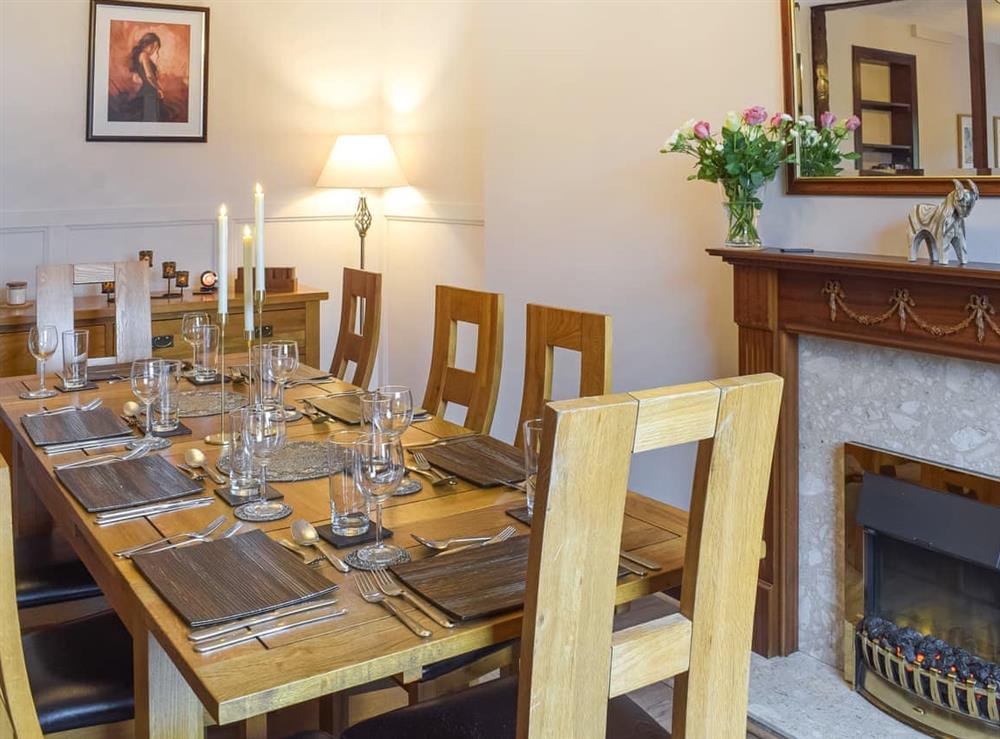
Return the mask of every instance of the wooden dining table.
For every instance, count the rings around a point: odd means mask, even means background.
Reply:
[[[319,571],[341,587],[334,593],[347,613],[342,617],[302,627],[211,654],[196,654],[188,637],[190,629],[129,560],[116,557],[113,552],[169,535],[198,530],[220,515],[233,522],[233,509],[219,498],[210,505],[101,527],[54,476],[53,464],[85,458],[85,451],[50,458],[30,441],[20,421],[24,413],[102,398],[104,406],[118,413],[132,396],[129,382],[97,382],[97,389],[65,394],[41,401],[18,399],[17,392],[36,385],[37,377],[9,378],[0,388],[0,445],[12,468],[18,531],[27,533],[54,526],[67,538],[133,637],[137,737],[180,739],[203,736],[206,718],[221,725],[248,719],[259,737],[264,735],[268,712],[392,677],[404,684],[419,680],[423,666],[519,637],[521,630],[520,609],[443,628],[398,599],[393,602],[433,630],[431,638],[419,638],[380,606],[362,601],[351,574],[343,574],[325,563]],[[524,492],[505,485],[483,488],[459,479],[458,484],[433,486],[424,479],[421,492],[388,500],[383,523],[394,532],[391,541],[407,549],[414,560],[431,555],[410,534],[431,538],[490,535],[511,524],[523,535],[531,530],[506,512],[524,505]],[[617,598],[619,605],[679,585],[685,554],[687,513],[638,493],[628,493],[621,548],[661,565],[643,577],[631,573],[618,581]],[[327,478],[273,484],[293,510],[291,517],[275,522],[244,525],[243,532],[257,527],[274,539],[291,539],[290,522],[301,517],[317,525],[330,522]],[[171,447],[157,453],[178,464],[188,449],[201,448],[214,466],[221,448],[204,443],[205,436],[220,429],[220,415],[181,419],[193,434],[173,437]],[[468,433],[467,429],[438,417],[414,422],[402,439],[407,447]],[[316,423],[305,417],[288,425],[288,441],[323,440],[333,431],[352,428],[336,421]],[[335,381],[301,385],[287,390],[286,403],[298,405],[303,398],[352,389],[347,383]],[[301,366],[299,376],[312,377],[323,373]],[[586,602],[567,602],[565,608],[586,608]],[[246,386],[237,384],[227,391],[246,393]],[[246,362],[246,354],[229,358],[229,362]],[[574,536],[571,530],[553,535]]]

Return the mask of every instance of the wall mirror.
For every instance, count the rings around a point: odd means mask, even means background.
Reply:
[[[843,152],[857,152],[858,159],[844,161],[837,176],[816,176],[796,164],[788,167],[788,192],[801,194],[886,195],[944,194],[952,189],[952,178],[974,179],[983,195],[1000,195],[1000,0],[780,0],[782,9],[786,110],[797,116],[807,114],[818,119],[827,110],[842,120],[856,114],[862,125],[840,145]]]

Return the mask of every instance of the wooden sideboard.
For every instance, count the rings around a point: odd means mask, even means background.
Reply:
[[[832,252],[783,253],[776,249],[753,250],[721,248],[707,250],[734,267],[734,318],[739,330],[739,373],[775,372],[786,380],[765,524],[767,555],[761,562],[755,619],[754,650],[767,656],[790,654],[798,648],[798,459],[799,436],[798,336],[805,334],[1000,364],[1000,264],[932,265],[925,258],[912,263],[901,257]]]
[[[301,362],[315,367],[323,366],[320,350],[320,302],[328,299],[328,292],[302,287],[291,293],[267,293],[261,321],[265,337],[293,339],[299,343]],[[190,359],[192,349],[182,340],[181,321],[184,312],[201,310],[213,315],[218,308],[215,294],[189,294],[177,299],[152,299],[153,356]],[[24,308],[0,307],[0,378],[35,373],[35,361],[27,351],[27,338],[30,328],[35,322],[34,306]],[[114,355],[115,329],[114,306],[108,304],[104,295],[77,297],[75,301],[75,327],[88,329],[90,333],[89,354],[94,358]],[[238,352],[246,347],[243,335],[243,314],[241,302],[231,300],[226,339],[226,352]],[[60,361],[61,354],[52,359],[54,368]]]

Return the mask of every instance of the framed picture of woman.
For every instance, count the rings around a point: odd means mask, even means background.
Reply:
[[[155,141],[206,142],[207,133],[209,8],[203,7],[159,4],[118,0],[91,0],[90,22],[86,137],[88,141]]]

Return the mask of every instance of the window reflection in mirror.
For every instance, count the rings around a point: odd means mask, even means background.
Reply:
[[[1000,172],[1000,1],[992,0],[797,0],[793,5],[796,70],[796,114],[819,117],[825,110],[833,113],[840,122],[855,114],[862,124],[839,145],[844,153],[857,152],[858,159],[844,161],[839,177],[920,176],[951,177]],[[800,169],[799,177],[815,174]]]

